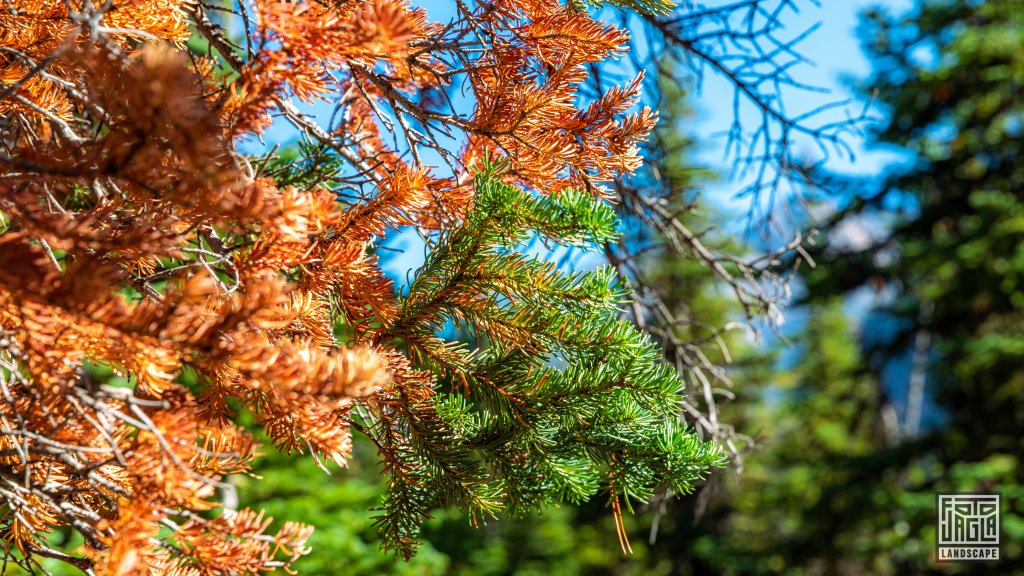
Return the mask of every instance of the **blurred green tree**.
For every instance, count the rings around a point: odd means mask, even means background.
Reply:
[[[891,556],[910,555],[930,550],[927,541],[908,544],[906,514],[928,512],[902,501],[901,485],[888,468],[901,460],[886,448],[884,413],[885,397],[875,377],[863,369],[858,343],[838,297],[810,308],[805,327],[795,341],[798,359],[792,368],[777,373],[760,401],[745,403],[748,420],[760,427],[759,448],[748,456],[742,476],[709,506],[709,513],[699,526],[690,557],[699,558],[707,572],[726,574],[888,574],[900,572]]]
[[[862,32],[875,69],[864,90],[885,107],[891,119],[877,137],[880,144],[904,149],[914,158],[903,168],[894,170],[877,193],[859,195],[824,225],[826,241],[813,255],[819,266],[805,272],[807,321],[797,338],[799,359],[791,370],[774,378],[776,385],[760,407],[747,406],[763,427],[762,449],[749,457],[740,485],[713,503],[690,552],[715,574],[849,574],[1020,573],[1024,555],[1024,470],[1020,466],[1024,381],[1024,335],[1020,318],[1024,294],[1018,280],[1024,272],[1024,204],[1020,200],[1024,171],[1018,160],[1024,123],[1024,51],[1024,15],[1015,1],[925,1],[910,12],[893,16],[880,9],[865,13]],[[987,563],[940,565],[935,564],[936,492],[998,491],[1003,495],[1001,562]],[[842,299],[856,292],[877,295],[858,338],[842,312]],[[851,225],[872,239],[869,243],[850,241]]]
[[[875,313],[888,319],[895,335],[867,342],[862,368],[881,376],[897,357],[913,355],[909,377],[902,382],[888,382],[884,391],[903,405],[897,421],[867,456],[860,481],[845,480],[844,499],[866,490],[871,495],[855,508],[831,509],[840,531],[821,540],[820,555],[877,572],[902,573],[919,572],[1020,571],[1024,561],[1024,479],[1022,431],[1024,420],[1024,288],[1019,281],[1024,275],[1024,168],[1019,161],[1024,123],[1024,12],[1017,0],[935,0],[896,16],[877,9],[865,14],[862,33],[875,68],[866,86],[888,110],[890,121],[878,135],[878,143],[906,150],[913,159],[887,179],[879,192],[860,197],[835,215],[828,228],[831,241],[816,255],[821,266],[806,276],[810,301],[827,301],[860,289],[880,292]],[[1001,492],[1003,498],[1001,563],[997,565],[963,564],[942,567],[934,565],[935,492]],[[844,241],[842,227],[851,223],[872,228],[870,246]],[[875,517],[871,547],[854,537],[856,527]]]

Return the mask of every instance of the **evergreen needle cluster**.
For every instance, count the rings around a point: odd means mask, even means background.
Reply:
[[[387,337],[402,338],[412,357],[449,385],[450,392],[439,392],[409,407],[370,432],[380,440],[389,482],[379,522],[386,546],[411,556],[421,522],[435,506],[459,506],[474,516],[517,515],[546,504],[583,501],[602,491],[618,513],[620,502],[646,501],[661,484],[686,494],[710,467],[723,464],[723,453],[679,425],[680,378],[674,370],[660,361],[660,348],[630,323],[619,319],[620,308],[630,295],[609,266],[578,273],[560,271],[550,261],[526,255],[519,251],[533,234],[562,245],[587,247],[615,237],[615,216],[611,206],[572,190],[553,197],[534,196],[501,181],[498,167],[490,163],[475,177],[476,201],[464,224],[441,236],[412,285],[398,320]],[[415,331],[408,326],[439,326],[450,323],[463,327],[485,343],[481,351],[447,343],[425,330]]]

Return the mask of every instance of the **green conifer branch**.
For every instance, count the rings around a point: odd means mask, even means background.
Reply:
[[[395,402],[389,430],[379,430],[389,479],[380,524],[386,547],[411,556],[420,523],[434,506],[458,506],[478,517],[520,513],[552,503],[584,501],[604,487],[612,499],[647,501],[662,484],[685,494],[710,468],[724,463],[719,448],[700,440],[678,422],[682,385],[677,373],[661,361],[660,348],[632,324],[618,319],[629,292],[608,266],[585,272],[563,272],[549,262],[517,251],[533,236],[567,246],[587,247],[616,238],[612,208],[584,194],[574,192],[539,198],[501,181],[498,168],[490,164],[477,175],[475,204],[463,225],[443,235],[414,279],[398,320],[381,333],[384,340],[402,339],[419,368],[432,371],[450,385],[451,393],[436,392],[429,400],[410,403]],[[475,352],[435,336],[449,322],[476,336],[487,346]]]

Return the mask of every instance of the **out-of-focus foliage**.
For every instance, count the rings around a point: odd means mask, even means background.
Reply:
[[[877,140],[910,151],[914,161],[885,180],[880,193],[855,199],[824,226],[827,240],[814,255],[818,267],[805,271],[807,320],[796,336],[798,358],[793,368],[776,376],[762,406],[745,406],[749,417],[760,424],[762,449],[750,455],[739,483],[710,505],[681,571],[733,574],[834,574],[1021,573],[1024,526],[1021,424],[1024,420],[1024,335],[1020,318],[1024,296],[1019,280],[1024,272],[1024,204],[1019,200],[1024,178],[1019,159],[1024,116],[1024,16],[1017,2],[929,1],[906,14],[867,13],[862,30],[875,70],[866,87],[892,117]],[[1001,562],[936,565],[936,492],[993,492],[1003,495]],[[876,305],[860,330],[852,330],[841,309],[842,299],[855,292],[875,295]],[[865,247],[843,238],[850,225],[863,226],[875,242]],[[901,359],[910,369],[892,369]]]
[[[934,492],[1000,492],[1003,500],[1001,570],[1024,563],[1024,443],[1021,432],[1024,421],[1024,247],[1024,166],[1020,161],[1024,114],[1024,14],[1018,1],[945,0],[925,2],[906,14],[868,13],[862,31],[876,70],[867,85],[892,116],[878,141],[901,147],[913,155],[911,164],[893,175],[878,194],[858,199],[833,221],[886,222],[870,247],[845,247],[838,231],[819,256],[819,268],[808,276],[808,294],[820,301],[863,288],[881,293],[879,312],[897,320],[895,337],[868,347],[862,369],[882,370],[891,359],[916,346],[927,361],[925,398],[934,400],[939,423],[919,429],[913,410],[877,444],[861,468],[868,473],[860,483],[836,484],[848,493],[864,490],[871,496],[857,509],[833,511],[839,535],[822,542],[824,554],[883,572],[933,571]],[[851,539],[857,520],[871,519],[872,547]],[[947,572],[972,570],[971,564],[946,567]],[[913,405],[917,391],[910,388],[908,405]],[[983,571],[993,566],[972,565]]]
[[[895,567],[889,558],[931,552],[927,533],[919,542],[907,543],[907,515],[931,518],[934,496],[929,494],[923,501],[904,497],[899,481],[885,470],[897,455],[886,451],[879,416],[882,398],[875,379],[861,370],[858,344],[837,300],[821,304],[807,319],[806,329],[796,341],[800,359],[794,367],[774,378],[775,387],[759,406],[747,407],[749,418],[761,428],[760,448],[747,458],[745,472],[711,508],[712,512],[701,526],[694,552],[718,574],[795,574],[892,573]]]

